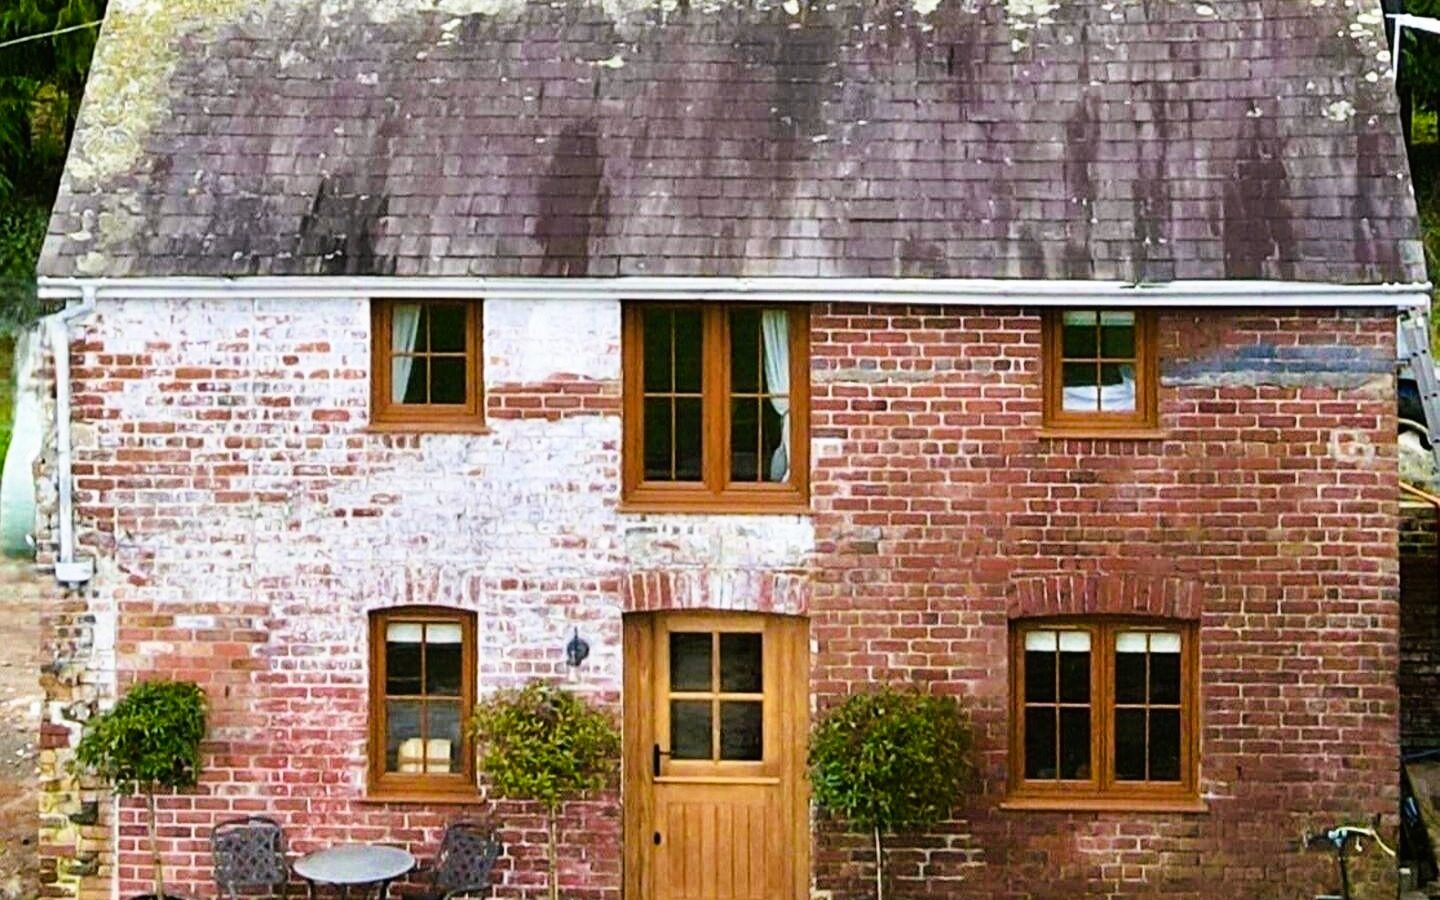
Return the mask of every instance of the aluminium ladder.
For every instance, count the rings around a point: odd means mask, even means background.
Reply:
[[[1398,325],[1402,357],[1409,367],[1415,379],[1426,421],[1424,422],[1437,472],[1440,472],[1440,382],[1437,378],[1434,361],[1431,353],[1428,317],[1424,307],[1413,307],[1400,310]]]

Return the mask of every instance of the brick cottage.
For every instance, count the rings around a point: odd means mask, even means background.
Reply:
[[[71,304],[43,325],[55,349],[44,384],[55,420],[39,462],[39,557],[61,583],[49,608],[42,848],[47,896],[113,897],[145,891],[148,868],[138,803],[110,801],[64,769],[84,719],[140,678],[196,679],[213,705],[201,787],[162,801],[163,850],[180,891],[211,898],[209,828],[238,814],[276,817],[295,853],[345,841],[390,842],[431,854],[447,820],[485,814],[505,840],[495,897],[541,896],[544,837],[535,808],[484,801],[463,719],[478,696],[537,677],[562,680],[623,719],[626,749],[615,789],[566,809],[562,833],[564,896],[578,900],[795,900],[868,896],[867,842],[809,809],[803,759],[811,716],[852,691],[887,682],[962,697],[976,731],[980,780],[935,833],[896,836],[890,855],[897,897],[1308,897],[1328,886],[1333,861],[1294,846],[1306,828],[1375,817],[1393,835],[1398,782],[1395,307],[1425,302],[1425,278],[1378,9],[1336,1],[786,3],[457,0],[155,4],[112,2],[42,263],[42,290]],[[1369,896],[1393,895],[1393,875],[1370,857],[1359,864]],[[577,667],[565,655],[577,635],[592,651]]]

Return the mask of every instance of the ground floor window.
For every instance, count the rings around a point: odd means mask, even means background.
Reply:
[[[472,612],[430,607],[411,607],[373,612],[370,618],[371,668],[370,711],[370,790],[379,793],[418,793],[473,792],[475,782],[473,752],[464,722],[475,701],[475,618]]]
[[[1146,620],[1049,619],[1017,622],[1012,632],[1011,797],[1057,800],[1157,800],[1194,799],[1197,789],[1196,693],[1197,671],[1194,628],[1186,623]]]

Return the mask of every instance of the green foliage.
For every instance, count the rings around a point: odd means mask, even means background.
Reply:
[[[12,197],[9,201],[0,201],[0,339],[13,335],[44,312],[44,304],[38,299],[35,287],[35,270],[48,222],[48,206],[31,198]]]
[[[470,723],[479,744],[480,765],[498,797],[538,801],[553,815],[562,803],[585,792],[602,788],[616,768],[621,738],[609,714],[586,705],[585,701],[565,689],[536,680],[519,690],[497,692],[478,707]]]
[[[206,706],[204,693],[194,682],[150,681],[137,684],[110,710],[89,721],[74,754],[79,765],[104,780],[122,795],[195,786],[200,768],[200,744],[206,731]]]
[[[1405,28],[1401,44],[1401,56],[1399,68],[1402,89],[1409,89],[1416,108],[1433,111],[1440,109],[1440,36]],[[1405,0],[1404,9],[1407,13],[1429,17],[1440,17],[1440,0]]]
[[[814,798],[819,806],[862,828],[884,832],[927,827],[945,818],[972,773],[972,735],[967,718],[954,698],[896,690],[887,686],[868,693],[855,694],[821,716],[811,736],[809,763]]]
[[[1440,143],[1413,144],[1410,153],[1411,170],[1427,267],[1432,281],[1440,282],[1436,275],[1440,272]],[[1440,324],[1440,316],[1431,315],[1432,346],[1440,346],[1440,334],[1433,333]]]

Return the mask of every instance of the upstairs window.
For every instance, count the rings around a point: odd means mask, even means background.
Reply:
[[[464,724],[475,703],[475,616],[471,613],[440,608],[412,607],[374,612],[371,617],[370,791],[378,795],[456,793],[473,794],[475,781],[473,746]]]
[[[1044,321],[1045,426],[1056,429],[1097,430],[1141,430],[1157,428],[1157,376],[1154,315],[1150,312],[1106,309],[1076,310],[1068,309],[1049,312]]]
[[[450,430],[475,428],[483,425],[483,399],[481,369],[481,313],[478,301],[373,300],[372,309],[372,423],[404,430]]]
[[[625,499],[632,508],[688,508],[723,511],[760,511],[804,508],[808,472],[808,317],[804,308],[737,304],[645,304],[626,306],[624,343],[625,387],[624,475]]]
[[[1046,800],[1058,805],[1111,800],[1143,802],[1194,800],[1197,792],[1196,665],[1193,627],[1168,622],[1056,620],[1024,623],[1013,632],[1013,701],[1011,757],[1012,799]]]

